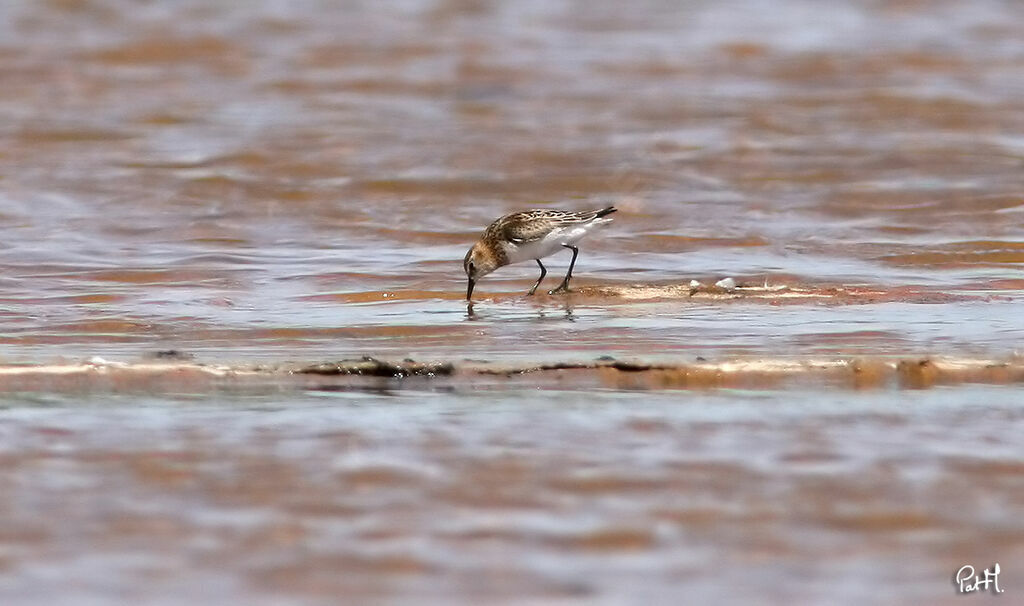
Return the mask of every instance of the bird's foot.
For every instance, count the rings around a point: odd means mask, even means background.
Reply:
[[[573,292],[568,288],[568,285],[563,283],[554,289],[547,292],[550,295]]]

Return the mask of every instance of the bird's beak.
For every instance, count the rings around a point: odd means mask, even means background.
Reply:
[[[475,286],[475,282],[473,278],[469,278],[468,281],[467,295],[466,297],[467,301],[470,301]]]

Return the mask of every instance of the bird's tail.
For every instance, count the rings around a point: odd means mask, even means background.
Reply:
[[[595,217],[600,218],[612,213],[616,212],[618,210],[614,206],[610,206],[603,209],[599,210],[595,212]]]

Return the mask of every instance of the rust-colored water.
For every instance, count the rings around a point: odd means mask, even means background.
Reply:
[[[613,3],[463,2],[253,4],[244,9],[227,2],[5,2],[0,70],[3,325],[0,341],[9,360],[36,361],[58,355],[134,355],[168,347],[235,358],[429,352],[438,355],[533,356],[538,349],[586,347],[623,352],[670,349],[792,354],[793,343],[814,344],[814,335],[890,331],[894,338],[874,344],[883,353],[968,347],[1002,350],[1024,337],[1015,301],[926,307],[891,305],[845,311],[796,308],[772,311],[697,305],[619,305],[509,299],[487,306],[488,296],[525,292],[537,269],[526,264],[502,270],[480,283],[479,323],[466,323],[460,259],[483,225],[508,210],[540,205],[576,208],[615,202],[621,210],[613,227],[584,246],[577,273],[582,283],[676,281],[734,276],[891,285],[916,284],[1018,296],[1020,280],[1024,180],[1019,93],[1024,56],[1015,26],[1022,10],[1006,3],[846,3],[826,9],[808,1],[775,3],[649,2],[628,11]],[[568,261],[555,258],[549,264],[557,274]]]
[[[999,0],[948,1],[437,1],[8,0],[0,9],[0,363],[40,363],[91,357],[129,361],[174,348],[207,362],[321,360],[364,355],[462,360],[592,359],[601,355],[682,358],[1013,354],[1024,340],[1024,6]],[[202,399],[33,393],[9,400],[0,414],[0,603],[267,603],[365,601],[679,603],[688,590],[699,603],[764,600],[773,603],[952,602],[955,568],[1001,561],[1008,587],[1024,579],[1019,389],[963,387],[930,391],[643,393],[610,390],[417,392],[310,393],[289,389]],[[578,285],[683,284],[732,276],[749,283],[846,285],[936,296],[888,296],[851,305],[572,296],[523,298],[536,269],[524,263],[483,279],[474,313],[467,314],[460,260],[482,227],[505,211],[536,206],[583,208],[612,203],[621,209],[610,229],[584,242],[576,272]],[[548,262],[552,286],[569,259]]]
[[[1004,588],[1012,593],[1024,553],[1020,509],[1024,494],[1020,435],[1024,427],[1019,388],[969,387],[897,392],[633,392],[553,390],[517,392],[499,389],[270,392],[205,398],[125,396],[66,398],[33,396],[9,402],[0,419],[0,592],[5,604],[165,604],[510,603],[514,604],[749,603],[959,603],[950,580],[959,566],[1002,564]]]

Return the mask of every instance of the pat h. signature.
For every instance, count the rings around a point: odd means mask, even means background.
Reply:
[[[991,569],[983,570],[981,574],[976,574],[975,568],[970,565],[964,565],[957,571],[954,577],[954,582],[958,590],[961,594],[990,590],[996,594],[1003,593],[1004,590],[999,586],[999,576],[1001,571],[999,563],[995,563]]]

